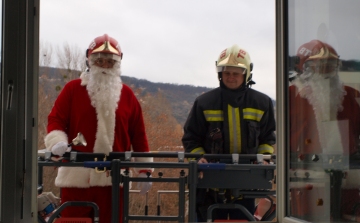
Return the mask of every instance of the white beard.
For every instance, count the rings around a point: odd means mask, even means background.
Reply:
[[[100,109],[106,113],[105,116],[109,115],[111,111],[114,111],[117,107],[122,86],[122,82],[120,76],[120,71],[116,72],[118,70],[112,69],[106,69],[95,66],[93,66],[89,73],[89,80],[87,85],[87,89],[93,106],[98,109]],[[105,72],[106,74],[102,73]]]
[[[115,118],[115,112],[117,109],[120,98],[122,86],[122,82],[120,76],[121,72],[120,70],[120,66],[110,69],[106,69],[95,66],[92,66],[91,69],[87,75],[87,83],[86,87],[91,100],[91,104],[96,110],[98,123],[97,124],[97,130],[95,143],[94,148],[94,152],[105,153],[107,154],[112,151],[113,144],[114,140]]]
[[[321,75],[314,73],[305,75],[306,79],[299,78],[299,80],[295,81],[295,85],[296,85],[300,88],[299,91],[300,96],[307,99],[309,103],[313,106],[314,111],[316,115],[321,121],[332,120],[336,119],[338,111],[342,111],[343,109],[342,102],[346,93],[342,83],[337,75],[331,75],[333,74],[325,75]]]
[[[305,73],[305,78],[300,77],[293,83],[298,87],[300,96],[307,99],[312,106],[315,114],[317,127],[319,134],[320,142],[324,152],[328,151],[334,152],[334,148],[341,149],[341,137],[338,126],[339,122],[337,119],[337,113],[343,110],[342,102],[346,93],[342,83],[337,75],[330,74],[326,75],[313,74]]]

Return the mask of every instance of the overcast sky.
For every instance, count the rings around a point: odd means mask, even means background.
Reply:
[[[92,40],[96,37],[106,33],[118,40],[124,54],[122,65],[122,75],[148,80],[155,82],[192,85],[196,86],[215,87],[219,85],[215,68],[215,62],[221,51],[230,46],[237,44],[247,50],[254,64],[253,79],[256,83],[253,88],[267,94],[275,100],[275,1],[267,0],[122,0],[40,0],[40,40],[55,45],[62,46],[66,43],[78,46],[85,51]]]

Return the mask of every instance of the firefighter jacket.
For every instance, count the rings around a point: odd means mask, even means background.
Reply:
[[[184,126],[184,134],[182,140],[186,152],[202,154],[206,153],[211,154],[230,154],[234,153],[243,154],[272,154],[274,150],[273,146],[276,140],[275,133],[275,121],[273,104],[271,99],[264,94],[250,88],[243,87],[237,90],[231,90],[219,87],[200,96],[196,99]]]

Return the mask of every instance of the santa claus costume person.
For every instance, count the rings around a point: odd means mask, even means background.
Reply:
[[[81,131],[87,142],[87,146],[71,146],[77,151],[109,154],[109,152],[123,152],[132,150],[136,152],[149,152],[149,150],[141,108],[139,103],[132,90],[121,81],[121,63],[123,54],[117,41],[106,34],[93,39],[86,53],[89,69],[81,74],[80,78],[69,82],[65,85],[58,97],[48,117],[47,134],[45,138],[46,148],[54,154],[61,156],[66,152],[68,143]],[[73,167],[60,167],[54,184],[61,188],[61,202],[72,201],[93,201],[99,206],[99,223],[111,223],[111,202],[112,180],[108,173],[97,173],[93,168]],[[93,217],[91,207],[67,207],[62,212],[62,217]],[[151,188],[151,182],[144,182],[139,184],[141,193],[145,193]],[[146,177],[146,172],[153,169],[135,169],[135,173],[142,177]],[[120,223],[122,219],[122,199],[120,199],[119,209]],[[152,162],[152,158],[137,158],[137,161],[146,162]],[[124,193],[120,187],[120,197]]]
[[[336,175],[341,177],[331,179],[331,188],[318,186],[322,184],[313,184],[311,191],[308,186],[300,183],[293,183],[291,208],[293,216],[309,221],[325,220],[324,215],[336,221],[350,213],[355,204],[360,201],[360,197],[358,192],[360,176],[359,170],[351,169],[345,172],[340,171],[336,168],[332,169],[336,163],[342,163],[344,169],[359,152],[360,120],[360,108],[359,104],[360,94],[357,90],[343,84],[338,73],[341,63],[338,54],[332,46],[319,40],[313,40],[300,46],[297,52],[298,61],[297,68],[298,76],[293,80],[289,90],[290,116],[290,143],[292,162],[291,168],[296,172],[298,177],[303,173],[308,173],[305,178],[316,179],[327,179]],[[333,157],[342,157],[336,160],[329,160]],[[338,184],[338,191],[333,185]],[[348,176],[342,179],[341,175]]]

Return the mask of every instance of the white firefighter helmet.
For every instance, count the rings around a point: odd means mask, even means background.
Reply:
[[[239,67],[244,68],[244,75],[246,75],[245,79],[245,83],[248,84],[252,77],[251,70],[252,72],[253,65],[251,62],[250,56],[248,52],[244,49],[235,44],[234,45],[222,51],[219,56],[217,62],[216,60],[216,65],[219,81],[221,77],[221,73],[226,66]]]

